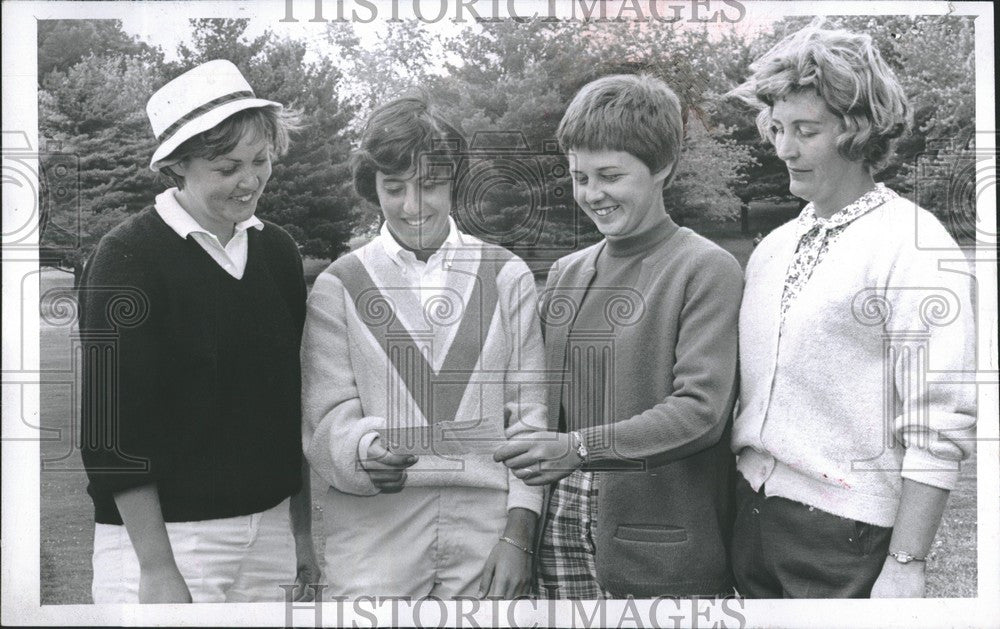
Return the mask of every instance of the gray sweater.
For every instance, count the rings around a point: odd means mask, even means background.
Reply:
[[[729,536],[732,457],[728,450],[728,430],[737,389],[737,321],[742,285],[742,271],[733,256],[686,228],[679,228],[668,218],[662,227],[666,234],[654,247],[615,259],[620,268],[637,265],[634,282],[587,296],[589,300],[604,295],[607,317],[606,338],[611,382],[603,405],[604,422],[596,425],[567,413],[562,430],[580,430],[590,452],[590,469],[599,470],[599,515],[595,540],[598,576],[602,585],[618,596],[703,595],[727,593],[730,582],[726,545]],[[598,258],[608,243],[604,241],[556,261],[541,299],[548,369],[563,369],[577,342],[568,334],[596,272]],[[563,388],[556,383],[548,388],[549,422],[553,430],[558,425]]]

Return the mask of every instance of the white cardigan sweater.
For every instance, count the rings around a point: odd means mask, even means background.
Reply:
[[[882,526],[893,526],[903,478],[950,490],[956,484],[960,462],[970,455],[975,435],[976,387],[969,383],[975,370],[975,332],[971,270],[950,236],[932,215],[899,197],[856,219],[840,234],[788,310],[783,328],[780,324],[780,304],[786,273],[801,234],[794,220],[775,230],[759,244],[748,263],[740,321],[741,399],[732,439],[740,471],[756,491],[766,482],[765,494],[788,498],[840,516]]]

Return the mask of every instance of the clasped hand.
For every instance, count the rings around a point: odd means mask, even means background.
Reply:
[[[407,474],[406,469],[417,462],[418,457],[411,455],[404,455],[392,453],[381,444],[380,440],[376,438],[367,449],[367,458],[362,461],[362,466],[368,473],[374,485],[383,493],[396,493],[401,491],[406,481]]]
[[[513,471],[513,475],[523,481],[526,485],[535,486],[550,484],[564,478],[580,467],[583,462],[573,445],[573,439],[570,434],[551,432],[523,432],[513,435],[508,431],[508,441],[494,451],[494,460],[503,463]]]

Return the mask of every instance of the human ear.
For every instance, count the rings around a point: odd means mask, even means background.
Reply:
[[[170,169],[177,175],[181,177],[186,177],[187,173],[189,169],[189,159],[185,158],[177,162],[170,165]]]
[[[665,165],[659,170],[651,174],[653,179],[653,180],[661,183],[673,172],[673,168],[677,160],[669,162]]]

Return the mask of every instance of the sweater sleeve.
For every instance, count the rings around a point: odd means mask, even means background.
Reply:
[[[552,371],[554,367],[548,364],[549,358],[547,354],[548,348],[545,344],[546,340],[546,322],[550,315],[549,309],[551,305],[553,293],[558,283],[561,270],[560,261],[556,260],[550,268],[546,280],[545,287],[538,298],[539,304],[538,310],[543,346],[543,358],[546,362],[546,369]],[[560,403],[558,397],[558,388],[546,383],[546,425],[545,430],[552,431],[560,431],[558,407]]]
[[[506,265],[497,281],[501,291],[501,313],[506,319],[506,324],[512,343],[504,380],[505,414],[509,436],[529,431],[545,430],[546,424],[544,353],[540,325],[537,314],[537,298],[533,274],[523,261],[516,259]],[[529,487],[508,468],[508,510],[519,507],[529,509],[537,514],[541,512],[543,487]]]
[[[558,282],[559,275],[561,271],[560,265],[560,261],[556,260],[551,266],[546,279],[545,287],[539,297],[539,309],[540,319],[543,323],[541,327],[542,339],[545,340],[545,329],[544,322],[546,318],[554,289]]]
[[[688,280],[679,316],[674,366],[670,376],[673,381],[672,394],[648,410],[622,421],[587,428],[580,431],[589,452],[588,467],[620,460],[648,459],[655,465],[691,455],[716,443],[721,437],[729,420],[736,390],[738,344],[737,339],[738,312],[742,293],[742,272],[737,261],[724,250],[714,248],[688,262]]]
[[[386,418],[364,415],[350,354],[346,308],[345,289],[338,279],[330,273],[322,273],[317,279],[308,298],[301,353],[302,375],[303,450],[313,469],[332,486],[343,492],[358,495],[373,495],[379,492],[361,465],[361,453],[376,438],[378,429],[386,426]]]
[[[155,283],[149,268],[138,252],[138,247],[110,235],[102,239],[87,264],[79,288],[79,326],[82,355],[81,456],[93,491],[110,494],[156,482],[160,467],[160,444],[165,443],[163,408],[167,407],[160,381],[162,332],[158,327],[154,316],[157,305]]]
[[[969,381],[976,369],[975,358],[976,332],[972,291],[972,273],[962,256],[944,228],[935,221],[927,221],[937,228],[934,238],[954,254],[942,255],[940,250],[918,248],[905,241],[893,262],[884,291],[886,310],[885,334],[890,346],[897,412],[892,421],[895,438],[906,447],[901,473],[902,477],[949,490],[954,488],[959,474],[959,462],[970,456],[975,440],[976,406],[976,385]]]
[[[280,235],[281,257],[288,276],[282,283],[293,319],[297,334],[301,335],[304,323],[307,292],[302,258],[294,239],[285,231],[274,224],[267,226],[276,230]]]

